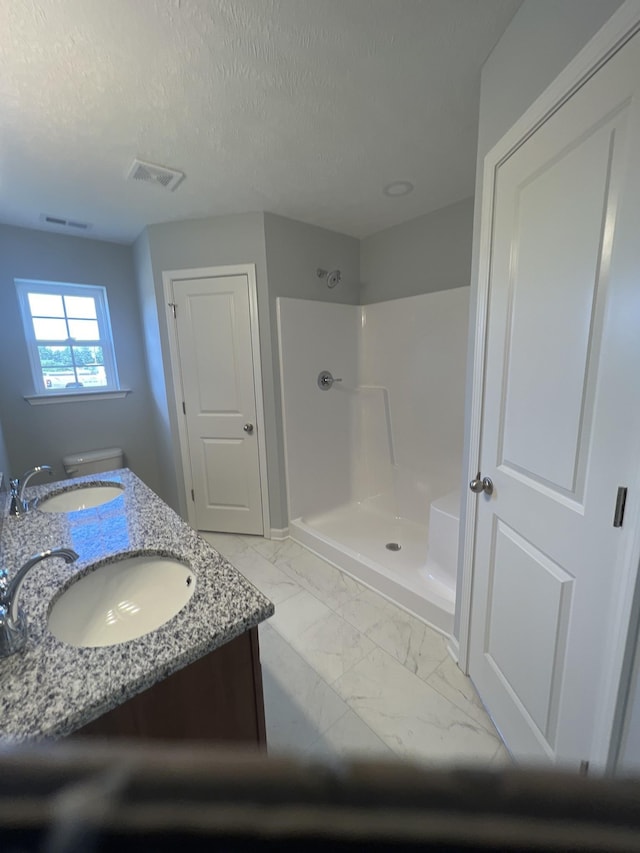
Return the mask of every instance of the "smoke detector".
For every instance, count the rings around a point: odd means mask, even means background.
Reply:
[[[127,175],[127,179],[155,184],[165,189],[172,191],[176,189],[186,175],[183,172],[147,162],[135,158]]]

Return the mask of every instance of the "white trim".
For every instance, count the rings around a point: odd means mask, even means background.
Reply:
[[[459,663],[459,644],[457,639],[452,635],[448,639],[447,647],[447,651],[454,662],[457,666]]]
[[[101,391],[83,391],[72,393],[56,393],[29,395],[25,395],[24,399],[32,406],[46,405],[60,403],[81,402],[85,402],[92,399],[113,399],[122,398],[133,392],[129,389],[120,388],[119,390]]]
[[[640,0],[627,0],[565,69],[536,100],[522,116],[487,154],[484,160],[480,224],[476,328],[474,348],[470,410],[470,424],[468,481],[477,474],[480,456],[481,424],[484,391],[484,373],[495,177],[498,166],[519,147],[610,58],[640,29]],[[596,724],[591,763],[604,769],[611,749],[610,740],[618,699],[619,680],[627,643],[627,634],[640,549],[640,519],[635,519],[634,543],[628,550],[625,561],[627,568],[627,584],[616,603],[615,630],[610,645],[609,690],[604,690]],[[460,599],[459,667],[466,673],[468,669],[476,520],[475,506],[465,491],[466,517],[462,563],[463,571]]]
[[[257,437],[258,443],[262,504],[263,529],[265,537],[270,528],[270,514],[268,485],[264,407],[261,352],[259,326],[259,318],[257,292],[256,270],[255,263],[245,266],[249,284],[249,298],[255,398],[258,433]]]
[[[281,306],[282,297],[277,297],[276,302],[277,326],[277,336],[279,375],[279,379],[281,390],[280,398],[281,404],[281,412],[283,436],[283,445],[284,451],[283,456],[287,511],[287,519],[290,524],[292,520],[290,477],[287,448],[288,447],[287,430],[287,422],[285,405],[283,381],[284,357],[282,343],[282,329]]]
[[[289,526],[282,528],[270,528],[270,539],[280,541],[289,538]]]
[[[173,389],[173,412],[177,426],[178,440],[178,447],[176,448],[175,439],[172,443],[178,484],[183,486],[181,501],[187,520],[192,527],[197,530],[194,503],[187,498],[192,487],[187,475],[190,471],[190,458],[188,438],[185,421],[182,415],[182,381],[180,371],[180,357],[176,326],[172,312],[170,307],[174,300],[173,291],[173,280],[179,278],[178,272],[162,272],[166,328],[167,330],[169,349],[169,364]],[[168,403],[170,398],[168,394]]]
[[[248,282],[253,372],[255,395],[257,433],[262,509],[263,530],[265,537],[270,529],[269,495],[267,474],[264,407],[262,383],[261,357],[256,276],[255,264],[241,264],[166,271],[162,272],[165,313],[168,335],[171,374],[174,394],[174,411],[178,429],[179,455],[176,460],[181,468],[185,504],[189,523],[196,529],[195,507],[188,497],[191,487],[189,480],[190,462],[188,439],[185,422],[182,416],[182,383],[179,366],[179,349],[175,325],[170,307],[173,302],[173,282],[185,279],[208,278],[246,275]]]
[[[107,289],[102,285],[72,283],[16,278],[14,282],[17,293],[28,352],[35,394],[30,396],[58,395],[63,396],[66,391],[47,390],[38,351],[39,346],[55,347],[60,346],[73,347],[71,346],[98,347],[102,350],[104,371],[107,381],[107,385],[97,386],[94,390],[107,392],[120,390],[114,343],[110,320]],[[36,338],[33,317],[28,295],[36,292],[64,297],[74,294],[81,297],[92,298],[95,306],[98,337],[94,340],[77,340],[72,338],[44,340]],[[68,332],[70,332],[65,306],[63,318]]]

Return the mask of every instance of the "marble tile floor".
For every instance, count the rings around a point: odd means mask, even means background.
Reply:
[[[459,763],[504,764],[511,760],[469,680],[461,673],[448,654],[445,638],[399,608],[291,540],[275,541],[253,536],[207,533],[201,535],[277,605],[274,617],[259,627],[269,753],[289,753],[327,758],[346,755],[379,759],[399,757],[434,765]]]

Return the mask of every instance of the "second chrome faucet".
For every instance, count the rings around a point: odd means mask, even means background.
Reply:
[[[30,570],[44,560],[50,558],[63,558],[67,564],[78,560],[78,555],[74,550],[67,548],[59,548],[44,551],[35,555],[22,565],[15,575],[9,580],[8,572],[4,569],[0,569],[0,658],[6,657],[19,651],[24,647],[27,637],[25,617],[19,606],[19,595],[22,584]]]
[[[29,511],[30,507],[29,503],[24,498],[24,491],[30,479],[38,473],[47,472],[51,477],[54,471],[50,465],[41,465],[33,468],[24,473],[20,478],[15,478],[10,480],[11,496],[11,500],[9,514],[15,516],[19,516],[23,515]]]

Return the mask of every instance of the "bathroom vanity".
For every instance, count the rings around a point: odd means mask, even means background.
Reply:
[[[21,652],[0,660],[0,736],[12,739],[58,738],[69,735],[200,740],[265,745],[264,711],[257,625],[275,612],[272,604],[128,469],[29,488],[25,497],[41,499],[63,488],[70,492],[97,480],[123,486],[115,498],[95,507],[67,512],[32,510],[20,518],[7,518],[5,507],[1,555],[10,577],[34,553],[59,546],[75,550],[80,558],[71,564],[51,558],[34,567],[24,581],[20,596],[27,623],[27,644]],[[56,638],[48,621],[53,607],[78,580],[96,572],[108,588],[124,559],[150,557],[181,564],[193,592],[178,612],[154,630],[112,645],[83,646],[83,635],[96,642],[90,623],[96,618],[104,623],[100,642],[108,642],[110,625],[136,623],[136,609],[163,598],[165,584],[152,578],[151,598],[121,598],[103,614],[94,604],[85,611],[77,604],[68,619],[79,634],[73,645]],[[167,585],[167,596],[175,595]]]

